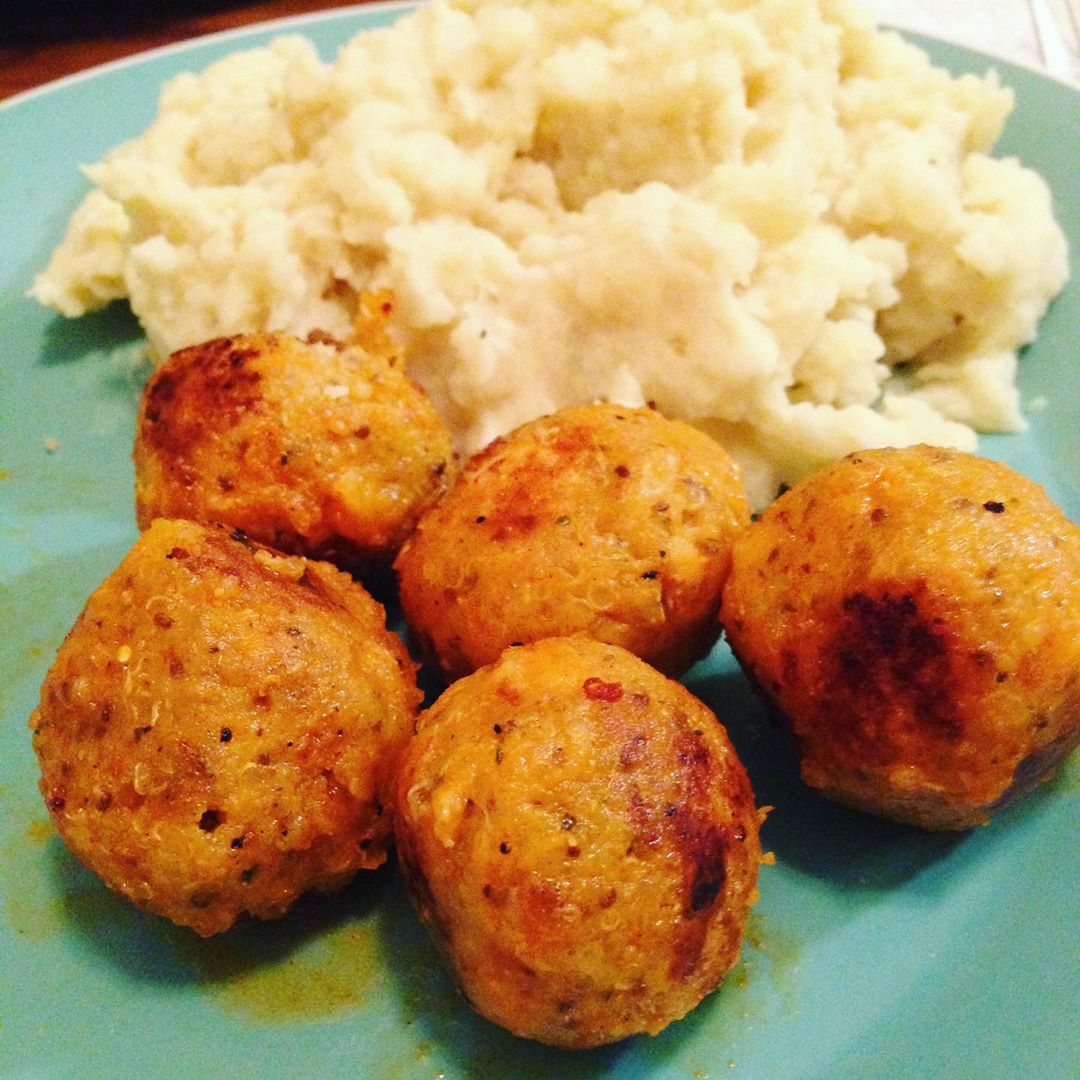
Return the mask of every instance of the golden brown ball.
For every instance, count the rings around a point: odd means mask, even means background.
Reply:
[[[410,628],[423,649],[451,679],[496,659],[505,647],[551,636],[578,633],[625,647],[667,673],[675,675],[707,652],[718,636],[716,618],[735,533],[749,520],[749,507],[735,464],[715,441],[684,423],[668,420],[653,411],[605,404],[566,409],[522,426],[473,457],[442,501],[426,514],[396,560],[403,609]]]
[[[454,684],[418,721],[418,729],[403,756],[397,786],[396,832],[399,856],[414,902],[474,1008],[517,1035],[564,1047],[592,1047],[643,1032],[655,1034],[698,1004],[735,964],[755,890],[759,858],[758,817],[747,776],[715,715],[686,690],[619,647],[580,638],[555,638],[507,650],[499,661]]]
[[[450,436],[425,394],[404,375],[393,353],[320,341],[306,343],[283,334],[249,334],[215,340],[176,352],[149,380],[140,403],[135,444],[137,520],[142,528],[157,516],[225,523],[283,551],[331,560],[353,570],[390,562],[421,514],[442,493],[454,464]]]
[[[1066,519],[1039,486],[1001,464],[957,451],[921,446],[858,452],[804,480],[770,506],[735,543],[732,572],[724,596],[722,618],[729,640],[749,674],[789,720],[801,748],[803,779],[841,802],[930,829],[961,829],[986,821],[995,809],[1052,772],[1076,742],[1080,728],[1080,529]]]
[[[60,648],[29,724],[41,769],[41,789],[60,835],[74,854],[115,890],[144,908],[207,935],[228,929],[243,912],[266,919],[281,915],[303,891],[336,889],[361,869],[384,863],[392,829],[386,798],[398,752],[409,735],[419,699],[412,665],[399,640],[385,629],[383,609],[357,584],[329,564],[280,555],[220,528],[158,519],[93,595]]]

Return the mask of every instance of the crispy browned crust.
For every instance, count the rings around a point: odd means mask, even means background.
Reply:
[[[716,617],[734,535],[749,519],[749,507],[734,463],[717,443],[684,423],[667,420],[651,410],[599,405],[564,410],[519,428],[472,458],[451,490],[424,518],[396,561],[405,615],[418,641],[451,679],[496,659],[507,645],[578,632],[623,646],[669,674],[677,674],[707,652],[718,636]]]
[[[287,335],[267,333],[217,339],[176,352],[149,380],[141,399],[134,450],[137,522],[144,528],[157,516],[225,523],[279,549],[362,570],[391,560],[425,509],[440,495],[455,469],[450,436],[425,394],[405,376],[394,353],[322,341],[302,342]]]
[[[801,747],[803,777],[833,798],[868,811],[931,829],[962,829],[986,821],[993,811],[1050,774],[1077,740],[1080,723],[1080,529],[1064,517],[1039,486],[998,463],[960,452],[923,446],[859,452],[819,472],[783,495],[737,540],[721,615],[728,637],[742,664],[790,722]]]
[[[595,1046],[641,1032],[656,1033],[715,989],[738,957],[759,863],[758,817],[748,779],[716,717],[688,692],[621,648],[580,638],[554,638],[507,651],[499,661],[456,683],[423,715],[404,755],[397,786],[396,845],[415,905],[450,964],[468,1000],[480,1013],[518,1034],[563,1047]]]
[[[398,639],[386,630],[382,608],[356,583],[330,565],[272,552],[235,531],[159,519],[140,538],[112,575],[95,591],[56,655],[30,723],[41,770],[41,790],[61,836],[70,849],[112,888],[145,908],[206,935],[227,929],[243,912],[265,918],[280,915],[304,890],[337,888],[361,868],[379,866],[386,858],[391,831],[387,789],[399,749],[410,733],[419,698],[411,662]]]

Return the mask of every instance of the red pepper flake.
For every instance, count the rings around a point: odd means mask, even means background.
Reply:
[[[604,701],[613,703],[619,701],[623,695],[623,689],[620,683],[614,682],[607,682],[595,676],[585,680],[582,688],[586,697],[595,701]]]
[[[617,465],[614,470],[615,474],[621,478],[626,478],[630,476],[630,468],[624,464]]]

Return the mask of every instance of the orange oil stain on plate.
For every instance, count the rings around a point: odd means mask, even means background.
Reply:
[[[253,1024],[273,1025],[320,1021],[362,1006],[382,982],[383,966],[375,927],[364,922],[320,931],[283,956],[267,959],[262,948],[245,940],[238,943],[232,933],[215,939],[193,941],[188,951],[203,976],[202,990],[223,1009]]]
[[[48,857],[44,849],[47,842],[57,834],[52,822],[48,818],[31,820],[21,834],[17,834],[6,842],[0,852],[5,871],[0,880],[0,889],[3,895],[3,912],[6,923],[15,936],[34,942],[44,941],[63,929],[65,922],[63,903],[55,892],[47,864]]]

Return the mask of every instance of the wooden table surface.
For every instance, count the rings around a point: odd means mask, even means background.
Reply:
[[[19,16],[6,16],[0,26],[0,99],[97,64],[192,37],[285,16],[356,4],[357,0],[264,0],[255,4],[233,0],[98,0],[92,9],[72,0],[25,0]],[[876,16],[894,25],[932,34],[1050,72],[1070,81],[1080,79],[1080,0],[862,0]]]

